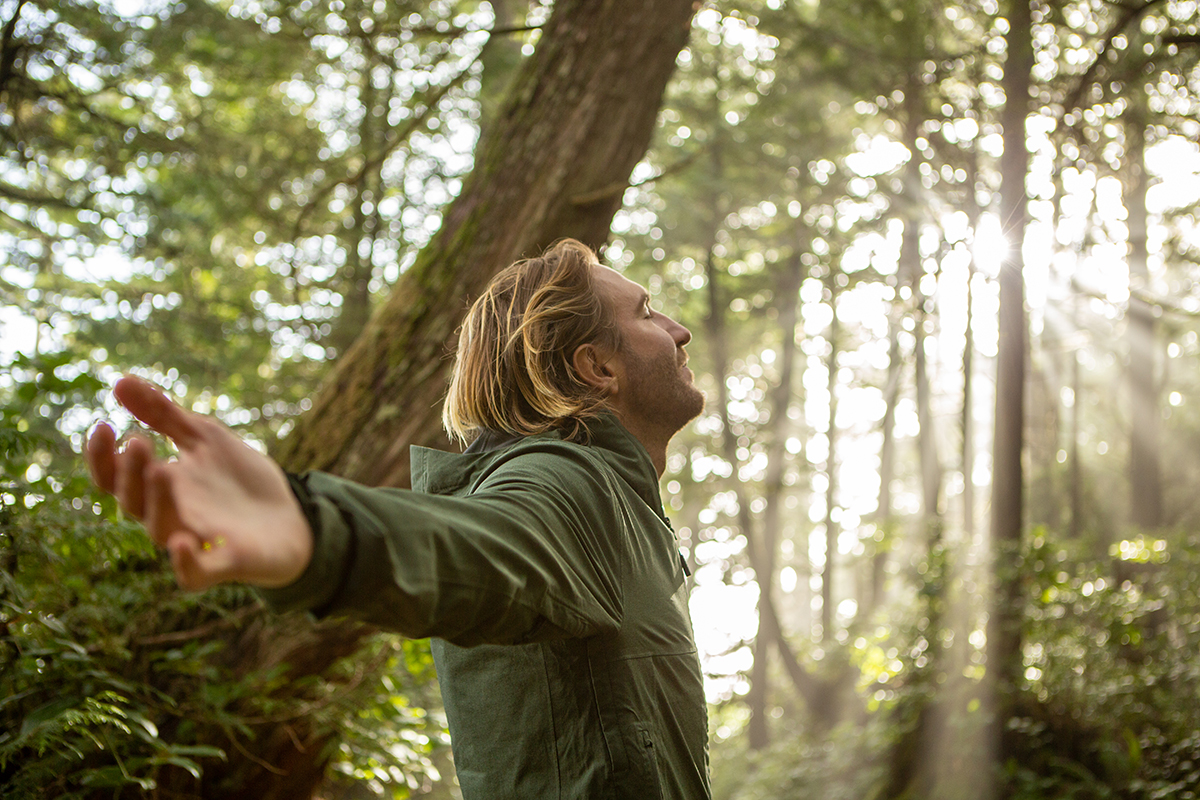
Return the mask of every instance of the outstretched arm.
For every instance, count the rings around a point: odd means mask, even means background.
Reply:
[[[112,428],[100,424],[89,439],[86,456],[96,485],[116,495],[123,510],[142,521],[154,542],[168,550],[177,580],[186,589],[203,589],[221,582],[239,581],[265,588],[284,587],[299,578],[312,558],[313,534],[282,470],[271,459],[249,447],[222,424],[179,407],[152,385],[136,377],[125,376],[113,388],[118,401],[147,426],[173,440],[179,449],[179,458],[167,461],[154,457],[152,442],[136,435],[119,451]]]

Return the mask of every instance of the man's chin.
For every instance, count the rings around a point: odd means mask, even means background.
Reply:
[[[691,412],[685,424],[694,420],[702,414],[706,407],[706,398],[702,391],[692,385],[692,391],[691,398],[695,401],[689,411]]]

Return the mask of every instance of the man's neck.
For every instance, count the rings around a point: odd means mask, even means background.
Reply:
[[[665,434],[661,431],[654,430],[644,424],[639,425],[637,420],[614,409],[618,419],[630,434],[641,443],[647,452],[654,467],[657,477],[661,478],[665,472],[667,447],[673,434]]]

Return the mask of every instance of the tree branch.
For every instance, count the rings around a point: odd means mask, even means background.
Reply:
[[[340,185],[357,183],[370,171],[377,168],[401,145],[418,130],[425,125],[436,110],[439,104],[452,89],[462,84],[479,58],[478,54],[456,76],[442,86],[437,88],[424,104],[424,108],[403,127],[391,136],[385,145],[376,156],[365,159],[359,169],[354,173],[329,182],[323,188],[316,192],[310,201],[304,205],[293,227],[293,239],[300,238],[302,226],[310,214],[316,210],[323,199],[327,197]],[[290,268],[294,271],[294,257]]]
[[[663,168],[660,172],[644,180],[636,182],[616,182],[592,191],[570,197],[570,204],[577,206],[583,206],[621,194],[628,188],[635,188],[649,185],[672,174],[682,171],[691,165],[701,154],[703,149],[686,156],[673,164]]]
[[[1097,81],[1097,76],[1104,58],[1111,49],[1116,39],[1130,26],[1154,6],[1162,3],[1165,0],[1148,0],[1140,6],[1117,6],[1125,12],[1110,29],[1095,58],[1081,77],[1075,88],[1064,102],[1060,120],[1078,108],[1087,89]]]

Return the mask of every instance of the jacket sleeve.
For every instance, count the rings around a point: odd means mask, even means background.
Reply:
[[[314,527],[314,557],[306,571],[292,586],[260,592],[275,610],[305,609],[321,616],[332,614],[350,616],[414,638],[435,636],[460,645],[519,643],[565,637],[583,637],[617,628],[622,616],[620,576],[627,526],[613,498],[612,475],[580,454],[533,452],[500,463],[467,497],[429,495],[405,490],[370,488],[322,473],[302,475],[299,494]]]

